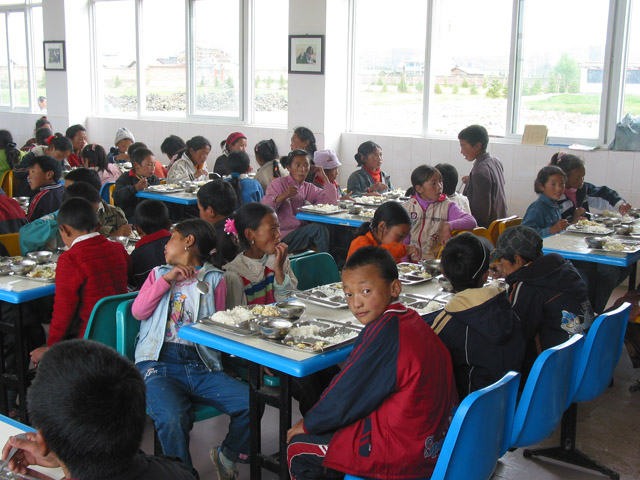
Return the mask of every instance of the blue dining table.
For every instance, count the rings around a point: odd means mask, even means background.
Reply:
[[[160,193],[143,190],[136,193],[136,196],[140,198],[159,200],[165,202],[183,205],[197,205],[197,197],[195,193],[178,192],[174,193]]]

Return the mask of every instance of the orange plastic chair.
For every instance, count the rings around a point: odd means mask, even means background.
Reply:
[[[13,197],[13,174],[12,170],[6,170],[3,174],[0,180],[0,186],[5,193],[9,197]]]
[[[500,233],[499,226],[501,222],[509,221],[518,218],[517,215],[512,215],[512,216],[500,219],[495,220],[489,225],[488,232],[491,237],[491,240],[494,245],[496,245],[498,237]]]
[[[109,204],[113,206],[114,205],[113,192],[115,189],[115,182],[114,184],[109,186]]]
[[[498,226],[498,236],[500,236],[507,228],[515,226],[520,225],[522,221],[522,218],[516,217],[517,218],[502,221]]]
[[[12,233],[0,235],[0,242],[3,243],[6,248],[11,256],[20,256],[21,252],[19,242],[19,233]]]

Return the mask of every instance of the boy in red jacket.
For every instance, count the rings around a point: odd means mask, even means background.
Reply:
[[[418,314],[398,303],[394,303],[401,291],[396,264],[389,252],[377,246],[366,246],[354,252],[345,265],[342,276],[345,294],[352,313],[365,326],[356,340],[353,349],[340,372],[335,376],[314,407],[288,433],[288,461],[290,474],[293,480],[343,478],[344,473],[369,478],[422,478],[430,476],[435,465],[457,401],[457,396],[450,357],[446,347]]]
[[[37,364],[49,347],[62,340],[75,337],[83,338],[90,315],[97,301],[105,297],[127,292],[127,277],[131,262],[128,254],[121,244],[109,241],[98,232],[99,224],[94,206],[84,198],[75,197],[65,201],[58,212],[58,227],[62,240],[69,249],[59,257],[56,270],[56,288],[54,300],[54,309],[49,332],[49,338],[46,347],[40,347],[31,352],[31,360]]]

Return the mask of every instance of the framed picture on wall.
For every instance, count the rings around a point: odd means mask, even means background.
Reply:
[[[315,74],[324,74],[324,35],[289,35],[289,52],[288,73]]]
[[[66,71],[66,62],[65,41],[43,41],[44,49],[44,71]]]

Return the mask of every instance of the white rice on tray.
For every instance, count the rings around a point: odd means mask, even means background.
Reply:
[[[319,291],[323,293],[329,297],[333,297],[335,296],[340,297],[341,301],[345,301],[345,297],[344,292],[342,288],[342,284],[330,284],[331,285],[326,285],[315,287],[312,291]]]
[[[252,320],[254,317],[253,313],[246,308],[242,306],[238,306],[230,310],[220,311],[215,313],[210,317],[212,321],[218,322],[226,325],[235,326],[244,321]]]
[[[334,212],[340,210],[338,206],[330,204],[318,204],[314,205],[308,205],[307,208],[328,213]]]

